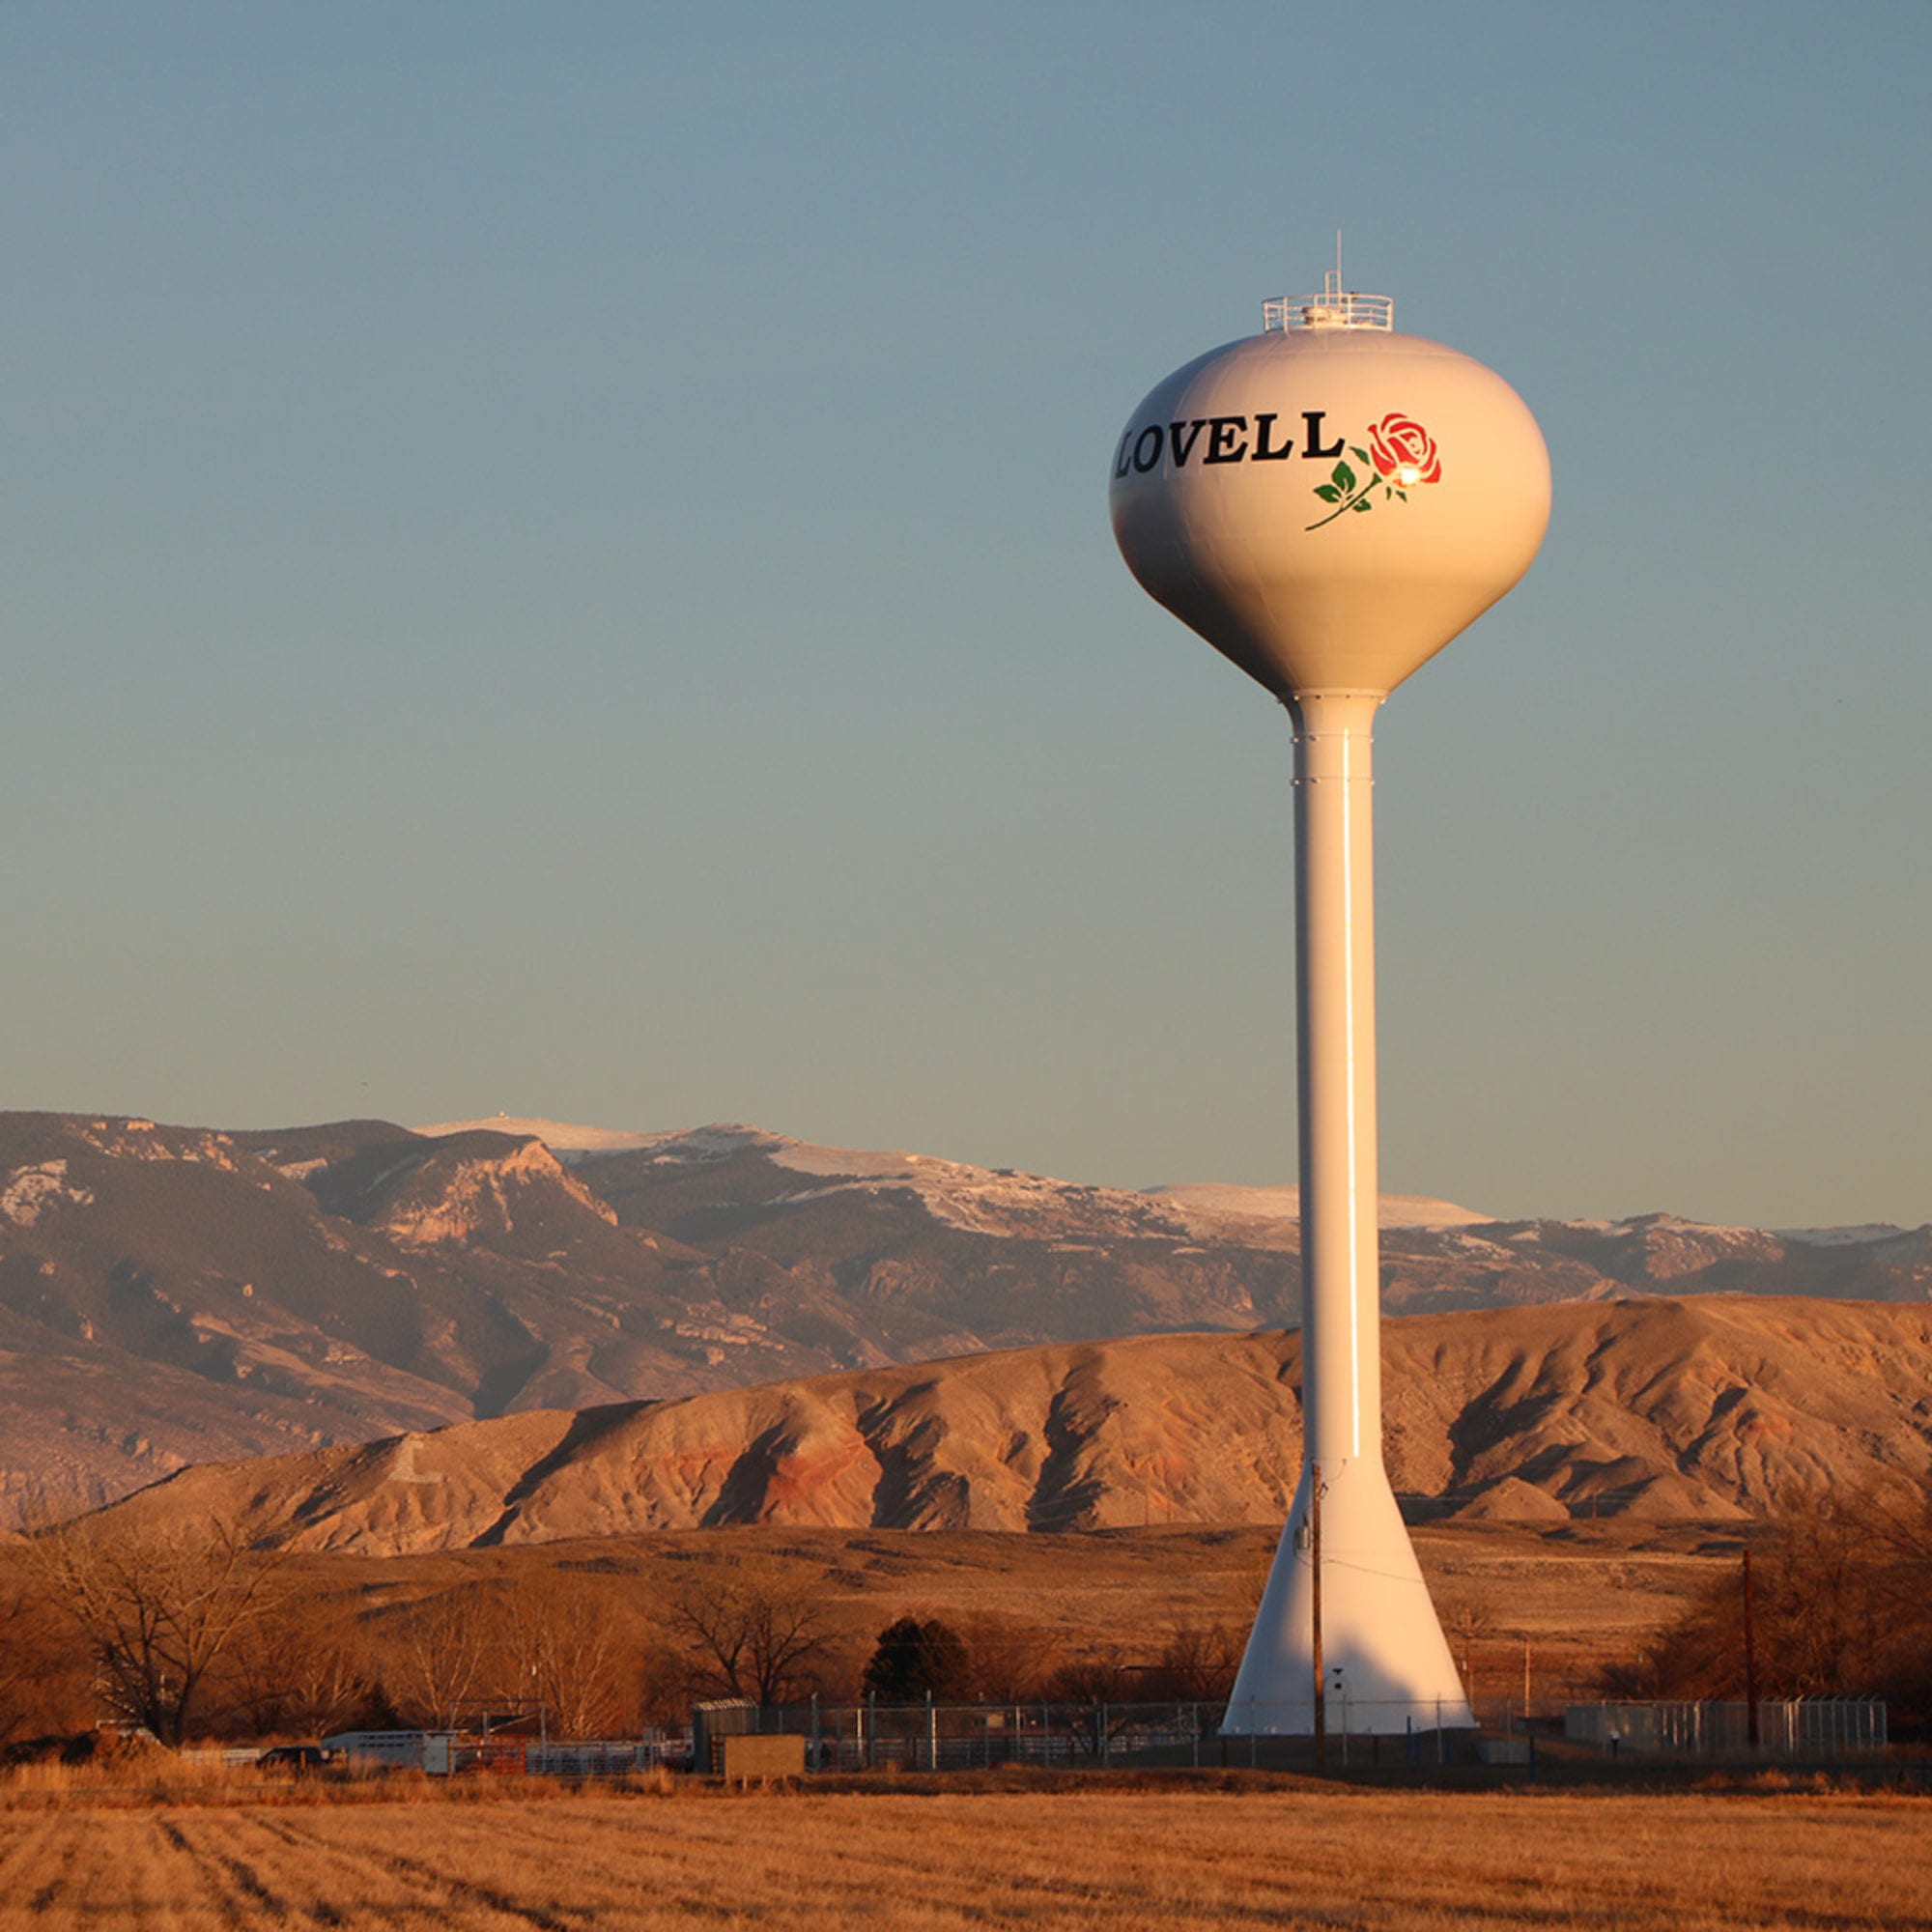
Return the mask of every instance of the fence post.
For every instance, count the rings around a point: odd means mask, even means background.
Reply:
[[[869,1771],[874,1767],[876,1747],[876,1691],[869,1691],[867,1695],[866,1731],[867,1735],[866,1749],[866,1768]]]

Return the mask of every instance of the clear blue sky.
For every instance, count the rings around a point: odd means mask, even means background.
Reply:
[[[5,542],[0,1103],[244,1126],[375,1113],[407,1122],[507,1110],[642,1128],[739,1118],[796,1134],[1125,1183],[1287,1179],[1293,1165],[1288,731],[1267,698],[1137,591],[1107,533],[1105,472],[1126,412],[1171,366],[1258,326],[1263,298],[1318,287],[1343,227],[1350,284],[1395,297],[1399,324],[1492,363],[1538,412],[1553,455],[1556,515],[1530,578],[1391,701],[1378,731],[1383,1183],[1505,1212],[1674,1212],[1776,1225],[1932,1217],[1932,796],[1927,318],[1932,315],[1932,8],[1925,5],[850,6],[11,4],[0,10],[0,398]]]

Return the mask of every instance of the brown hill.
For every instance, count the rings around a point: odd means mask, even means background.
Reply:
[[[260,1539],[303,1548],[399,1552],[733,1523],[1046,1531],[1158,1523],[1278,1523],[1299,1461],[1298,1336],[1156,1336],[1014,1351],[574,1413],[541,1412],[261,1463],[192,1469],[118,1506],[128,1520],[239,1514]],[[1453,1512],[1522,1520],[1618,1515],[1662,1521],[1733,1520],[1825,1485],[1854,1486],[1883,1470],[1923,1479],[1932,1456],[1932,1314],[1923,1308],[1710,1298],[1579,1304],[1393,1320],[1386,1326],[1387,1445],[1392,1476],[1416,1516]]]

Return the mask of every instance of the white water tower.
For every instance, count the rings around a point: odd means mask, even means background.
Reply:
[[[1321,296],[1266,302],[1264,332],[1215,349],[1170,375],[1134,411],[1115,451],[1110,497],[1115,538],[1141,586],[1285,703],[1293,722],[1304,1462],[1299,1484],[1223,1727],[1234,1734],[1400,1733],[1473,1722],[1386,1474],[1381,1440],[1371,791],[1373,717],[1390,692],[1520,581],[1537,552],[1548,519],[1550,471],[1544,440],[1526,406],[1495,373],[1446,346],[1395,332],[1389,299],[1344,291],[1336,271]]]

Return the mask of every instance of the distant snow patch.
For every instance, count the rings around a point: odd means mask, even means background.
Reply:
[[[66,1182],[66,1159],[52,1159],[14,1170],[0,1193],[0,1215],[19,1227],[34,1227],[45,1208],[60,1201],[82,1206],[91,1204],[95,1198],[90,1190]]]
[[[1780,1229],[1770,1231],[1776,1237],[1807,1246],[1844,1246],[1885,1241],[1898,1236],[1906,1231],[1893,1224],[1862,1224],[1837,1228]]]
[[[1724,1224],[1710,1224],[1689,1219],[1665,1212],[1631,1216],[1615,1224],[1619,1230],[1639,1233],[1652,1230],[1738,1238],[1760,1238],[1765,1231]]]
[[[773,1162],[798,1171],[823,1177],[909,1180],[971,1176],[991,1179],[990,1171],[899,1151],[843,1150],[775,1137],[773,1146],[766,1150]]]
[[[1145,1191],[1151,1197],[1187,1211],[1262,1220],[1295,1220],[1300,1212],[1299,1192],[1296,1186],[1253,1187],[1220,1183],[1197,1183],[1156,1187]],[[1492,1223],[1497,1217],[1432,1198],[1383,1194],[1378,1199],[1378,1225],[1383,1228],[1451,1228]]]
[[[611,1129],[500,1114],[496,1117],[417,1126],[411,1130],[422,1136],[438,1138],[474,1131],[487,1131],[542,1139],[554,1153],[629,1151],[682,1137],[674,1134]]]

